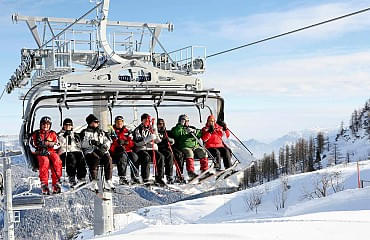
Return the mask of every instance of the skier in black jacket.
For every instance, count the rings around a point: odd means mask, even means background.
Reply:
[[[145,113],[141,117],[142,123],[134,130],[133,134],[133,138],[135,143],[137,154],[139,158],[137,162],[137,169],[140,163],[147,163],[153,162],[153,166],[155,170],[155,182],[160,185],[164,185],[165,184],[163,180],[164,172],[164,158],[162,154],[158,150],[158,144],[161,140],[158,134],[156,126],[154,123],[154,119],[151,119],[150,115]],[[149,163],[147,167],[144,164],[145,168],[142,167],[141,172],[144,183],[149,181]]]
[[[88,127],[81,132],[82,145],[82,149],[85,155],[85,158],[90,170],[90,175],[92,182],[92,188],[94,191],[98,191],[97,176],[98,178],[98,167],[101,163],[104,167],[104,174],[105,178],[104,189],[107,190],[113,190],[114,186],[112,182],[112,159],[109,153],[109,149],[111,144],[111,140],[107,133],[106,133],[101,129],[99,127],[99,121],[95,115],[91,114],[86,118],[86,120]]]
[[[174,184],[173,173],[174,155],[172,151],[173,150],[169,148],[175,143],[174,139],[169,137],[166,129],[164,120],[160,118],[159,118],[157,122],[158,132],[161,142],[158,143],[158,151],[163,154],[164,158],[165,168],[165,174],[167,179],[167,183],[170,184]]]

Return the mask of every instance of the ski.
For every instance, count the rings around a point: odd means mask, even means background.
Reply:
[[[241,171],[237,170],[232,170],[228,173],[225,173],[223,177],[223,179],[226,179],[234,175],[235,174],[239,173]]]
[[[235,161],[232,166],[220,172],[216,178],[216,181],[220,179],[222,176],[222,179],[226,179],[228,177],[225,177],[227,174],[233,172],[235,168],[239,163],[239,161]]]
[[[201,173],[201,174],[194,178],[188,181],[188,184],[194,184],[199,182],[199,179],[201,179],[205,177],[205,176],[209,177],[209,175],[208,175],[210,172],[214,170],[214,166],[213,161],[211,165],[206,171],[205,171]]]

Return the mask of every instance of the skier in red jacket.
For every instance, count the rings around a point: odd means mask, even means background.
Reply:
[[[205,146],[209,151],[216,159],[215,168],[217,170],[221,170],[221,158],[223,158],[224,165],[225,169],[231,167],[231,151],[223,142],[222,138],[224,134],[227,138],[231,135],[225,123],[223,122],[220,123],[222,126],[216,123],[215,118],[212,114],[207,119],[206,126],[202,130],[202,139],[205,144]]]
[[[39,164],[39,177],[41,182],[41,186],[42,194],[49,195],[50,191],[48,186],[49,172],[49,168],[51,169],[52,185],[52,191],[54,195],[61,192],[60,178],[62,174],[62,162],[59,156],[55,151],[58,147],[58,137],[56,133],[51,129],[52,122],[50,117],[45,116],[40,119],[40,129],[32,133],[31,141],[31,145],[35,148],[34,154],[35,154]]]
[[[124,118],[121,116],[115,116],[115,123],[113,127],[115,134],[114,139],[113,137],[113,142],[110,148],[110,153],[112,157],[114,163],[116,163],[119,177],[120,178],[119,183],[122,184],[130,184],[126,177],[126,173],[127,165],[129,164],[131,171],[131,178],[134,183],[138,183],[139,181],[137,169],[136,170],[135,165],[138,160],[137,154],[133,151],[133,147],[136,145],[132,139],[132,135],[128,128],[124,124]]]

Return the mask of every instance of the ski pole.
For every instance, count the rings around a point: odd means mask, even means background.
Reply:
[[[229,150],[232,155],[236,160],[236,162],[237,160],[240,164],[241,162],[231,150],[230,147],[228,147],[226,143],[223,141],[222,137],[220,137],[220,136],[216,134],[216,136],[220,138],[226,149],[227,148]]]
[[[152,145],[152,153],[153,169],[154,175],[157,176],[157,169],[156,160],[156,156],[154,148],[154,139],[151,141]],[[150,130],[151,134],[155,134],[153,129],[154,121],[155,120],[153,117],[152,122],[152,124],[150,128]]]
[[[168,146],[174,158],[175,168],[176,166],[176,171],[178,175],[178,177],[179,175],[182,181],[184,178],[180,170],[180,168],[176,160],[175,155],[172,149],[172,147],[169,141],[168,140],[169,139],[166,129],[164,129],[165,136],[167,139],[167,140]]]
[[[190,134],[194,137],[197,142],[209,155],[212,159],[212,161],[215,165],[216,163],[216,159],[210,152],[207,148],[205,148],[204,144],[199,140],[193,132],[189,131]]]
[[[253,157],[253,153],[247,148],[249,147],[246,147],[244,143],[232,132],[229,128],[227,128],[229,131],[239,142],[247,151],[248,149],[248,151]]]
[[[125,150],[124,153],[126,156],[128,160],[130,167],[134,172],[134,176],[137,177],[138,177],[139,170],[136,168],[133,162],[130,157],[129,157],[127,152]]]

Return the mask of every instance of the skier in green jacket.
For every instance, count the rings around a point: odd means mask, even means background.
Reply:
[[[199,146],[198,142],[201,135],[201,130],[197,129],[193,126],[189,126],[189,117],[185,114],[179,115],[177,126],[173,127],[171,131],[172,135],[175,139],[176,148],[183,152],[186,162],[186,168],[190,179],[197,177],[194,168],[194,156],[200,159],[200,168],[201,172],[208,170],[208,159],[207,152],[203,148]]]

